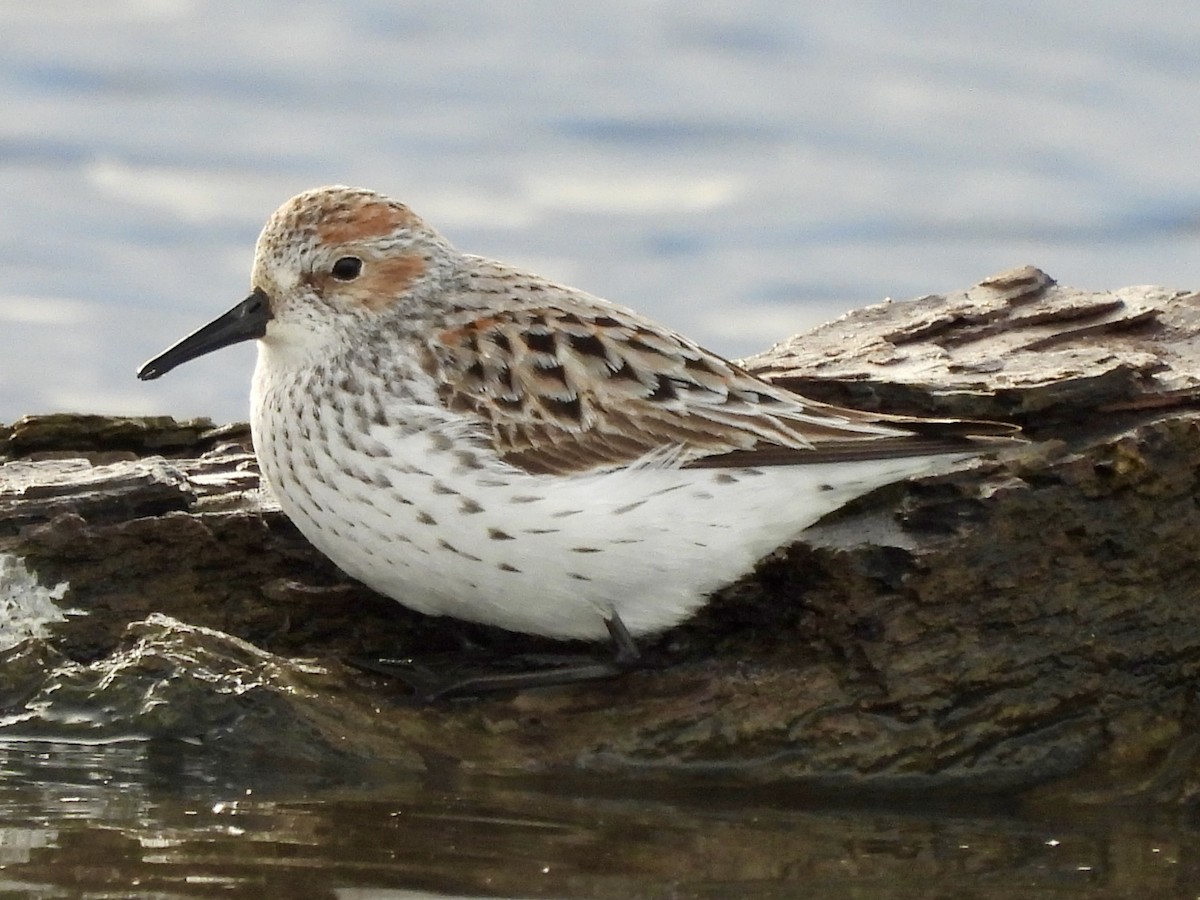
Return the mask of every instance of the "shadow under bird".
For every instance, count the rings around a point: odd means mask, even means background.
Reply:
[[[141,367],[138,378],[155,379],[188,360],[251,338],[259,348],[251,392],[251,431],[264,482],[301,533],[345,572],[412,609],[560,639],[608,640],[612,659],[443,684],[428,692],[441,696],[609,677],[639,665],[636,637],[661,632],[690,616],[712,591],[732,582],[826,514],[881,485],[943,468],[1008,440],[1013,428],[995,423],[890,416],[830,406],[771,385],[637,312],[496,261],[462,253],[403,204],[369,190],[335,186],[306,191],[275,211],[258,239],[249,297]]]

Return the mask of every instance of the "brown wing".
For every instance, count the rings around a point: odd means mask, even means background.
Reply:
[[[531,308],[483,315],[442,331],[430,345],[443,402],[450,408],[477,414],[490,430],[494,447],[508,463],[530,472],[565,474],[632,463],[656,452],[689,466],[775,465],[963,450],[962,424],[880,416],[820,404],[771,385],[673,333],[657,327],[618,307],[599,306],[593,298],[564,307]],[[916,435],[922,423],[935,434]]]

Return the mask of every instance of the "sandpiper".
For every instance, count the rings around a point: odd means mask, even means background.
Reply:
[[[621,669],[637,655],[631,639],[670,628],[694,612],[712,591],[733,581],[826,514],[878,486],[946,467],[991,445],[1000,429],[981,423],[889,416],[829,406],[773,385],[630,309],[495,261],[462,253],[406,206],[370,190],[333,186],[308,191],[289,200],[272,215],[258,240],[250,294],[243,302],[141,367],[139,378],[155,379],[185,361],[241,340],[257,339],[258,355],[251,394],[253,440],[265,483],[303,535],[347,573],[413,609],[561,639],[613,639]]]

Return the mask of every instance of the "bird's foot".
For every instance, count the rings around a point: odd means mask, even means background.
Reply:
[[[615,614],[605,622],[610,637],[611,659],[601,660],[590,654],[532,654],[504,658],[502,668],[520,670],[496,672],[496,664],[471,671],[458,656],[448,669],[437,671],[429,663],[410,659],[351,658],[348,663],[362,671],[399,679],[413,689],[416,697],[425,702],[471,697],[492,693],[558,686],[615,678],[645,665],[644,659],[620,618]]]

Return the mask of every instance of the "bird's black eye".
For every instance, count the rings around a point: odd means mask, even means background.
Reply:
[[[361,274],[363,263],[361,259],[351,256],[347,256],[338,259],[332,266],[331,273],[334,278],[340,281],[351,281],[357,278]]]

